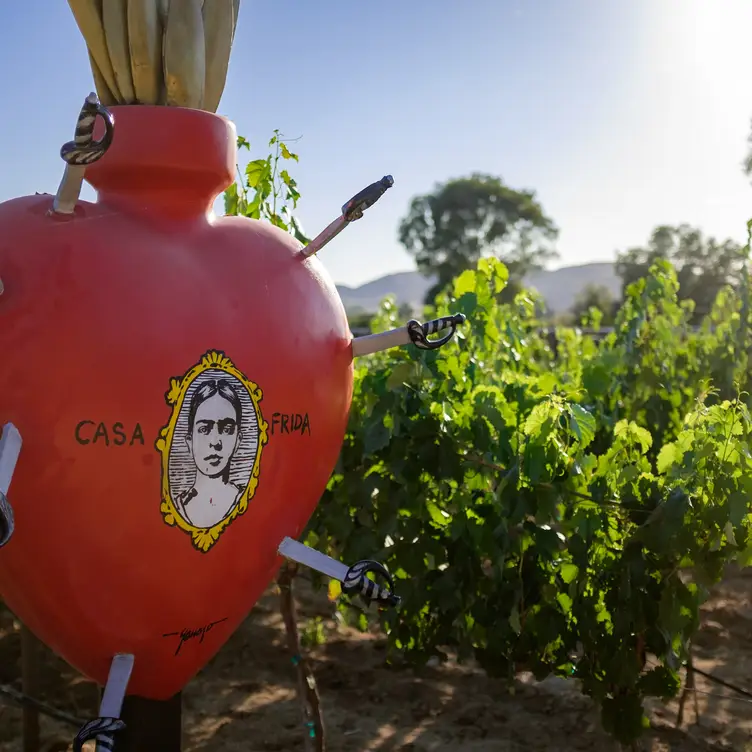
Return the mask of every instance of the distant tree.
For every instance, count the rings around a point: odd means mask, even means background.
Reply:
[[[519,288],[521,279],[531,271],[542,268],[547,262],[559,256],[552,246],[558,232],[552,220],[547,217],[532,191],[518,191],[510,188],[498,177],[475,173],[468,177],[453,179],[436,186],[433,192],[413,198],[408,213],[399,225],[399,240],[416,261],[418,269],[426,276],[436,276],[437,282],[427,293],[426,302],[432,302],[437,292],[463,271],[474,266],[482,256],[496,255],[508,266],[511,282],[508,295],[513,295]]]
[[[594,308],[601,313],[600,324],[606,327],[613,324],[618,307],[618,303],[607,286],[595,284],[588,284],[577,296],[571,310],[575,325],[579,325],[584,317]]]
[[[752,129],[748,135],[747,142],[747,148],[748,146],[747,154],[742,164],[742,168],[744,173],[748,178],[752,178]]]
[[[679,295],[680,300],[692,299],[695,303],[694,320],[699,320],[709,312],[718,293],[725,285],[734,283],[738,277],[743,261],[743,253],[741,244],[729,239],[721,243],[711,237],[704,238],[701,231],[686,224],[676,226],[659,226],[654,230],[646,247],[631,248],[617,255],[616,272],[622,281],[623,289],[634,281],[646,275],[651,264],[658,259],[666,259],[672,262],[676,268],[680,286]]]

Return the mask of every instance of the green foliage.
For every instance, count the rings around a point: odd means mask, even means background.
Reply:
[[[645,278],[630,285],[613,333],[599,346],[572,330],[559,330],[557,356],[539,331],[535,301],[523,293],[506,305],[498,302],[508,274],[499,261],[489,257],[461,274],[436,304],[437,310],[465,312],[469,321],[454,343],[435,353],[406,348],[358,360],[350,425],[338,466],[309,529],[309,542],[346,562],[375,557],[390,566],[403,602],[398,611],[382,611],[379,619],[389,636],[390,656],[419,662],[454,651],[461,658],[475,657],[490,674],[512,678],[519,669],[580,679],[583,690],[600,704],[604,727],[623,743],[633,741],[646,727],[643,698],[675,696],[679,687],[679,669],[698,623],[698,608],[726,562],[752,551],[748,502],[752,488],[752,417],[732,386],[745,372],[728,354],[738,350],[740,304],[726,292],[720,294],[707,325],[696,333],[687,321],[692,309],[677,301],[678,283],[673,266],[660,260]],[[391,301],[375,318],[374,329],[392,326],[397,314]],[[712,372],[732,389],[711,390],[706,376]]]
[[[546,216],[533,191],[518,191],[507,187],[499,177],[474,173],[469,177],[451,180],[435,187],[432,193],[415,197],[412,201],[407,216],[400,222],[399,239],[409,253],[414,256],[418,269],[427,276],[435,276],[437,281],[425,302],[432,303],[435,295],[465,269],[473,268],[481,257],[492,255],[502,259],[507,265],[515,289],[524,275],[557,256],[551,245],[557,234],[554,223]]]
[[[469,319],[451,344],[437,352],[405,347],[357,360],[350,423],[336,470],[308,529],[308,543],[346,562],[375,557],[389,565],[403,605],[378,615],[389,639],[389,656],[419,663],[454,652],[461,659],[473,657],[491,674],[512,679],[519,669],[579,679],[584,692],[600,704],[603,726],[621,743],[631,743],[646,729],[645,697],[673,698],[679,690],[679,670],[699,621],[699,607],[728,562],[752,563],[752,531],[749,501],[752,490],[752,420],[747,402],[749,350],[749,285],[746,267],[736,290],[722,285],[706,317],[694,328],[692,300],[682,300],[676,270],[665,258],[655,258],[646,275],[629,283],[611,335],[599,344],[572,329],[557,328],[555,352],[539,326],[540,301],[524,290],[502,302],[510,278],[506,267],[494,257],[476,258],[475,268],[463,270],[437,298],[432,313],[463,312]],[[272,196],[295,208],[298,196],[275,179],[277,160],[288,158],[275,133],[276,153],[259,165],[227,198],[228,212],[267,218],[295,233],[296,224]],[[403,314],[389,298],[370,322],[374,332],[395,326]],[[313,622],[303,632],[307,645],[322,640],[321,622]],[[368,629],[368,614],[359,611],[354,623]],[[350,613],[338,587],[328,591]]]
[[[238,181],[229,187],[224,193],[225,214],[243,216],[255,219],[264,219],[291,234],[302,243],[306,244],[309,240],[303,232],[299,222],[292,213],[296,208],[300,195],[297,189],[297,184],[283,165],[290,161],[298,162],[299,157],[289,149],[289,143],[276,128],[267,146],[273,151],[265,158],[254,159],[248,162],[243,173],[238,166]],[[250,150],[250,142],[240,135],[237,140],[238,150]]]
[[[307,620],[300,634],[300,641],[301,647],[308,649],[314,648],[325,643],[326,639],[323,620],[319,615]]]
[[[595,329],[612,326],[619,305],[608,288],[602,285],[588,284],[577,297],[571,310],[575,325],[585,324]]]

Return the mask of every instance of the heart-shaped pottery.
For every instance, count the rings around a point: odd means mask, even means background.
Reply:
[[[0,593],[12,610],[41,639],[84,674],[104,684],[113,654],[133,652],[136,664],[128,692],[161,700],[174,695],[217,651],[254,605],[281,562],[276,549],[284,536],[299,537],[328,481],[343,439],[352,391],[352,355],[347,317],[334,286],[316,258],[303,259],[296,241],[271,225],[238,217],[216,218],[210,213],[215,197],[235,179],[235,128],[223,118],[205,112],[163,107],[114,107],[115,139],[104,159],[88,168],[87,178],[99,193],[97,204],[80,202],[70,218],[49,213],[53,197],[41,194],[0,203],[0,275],[6,288],[0,300],[0,426],[10,420],[21,432],[23,444],[10,494],[15,513],[15,535],[0,552]]]

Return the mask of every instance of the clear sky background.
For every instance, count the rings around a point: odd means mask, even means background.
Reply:
[[[337,282],[355,285],[414,265],[396,240],[397,225],[413,195],[430,190],[436,182],[478,170],[499,175],[514,188],[535,188],[545,209],[561,228],[558,266],[613,259],[616,250],[643,243],[655,224],[689,222],[718,237],[746,240],[745,222],[752,214],[752,188],[740,172],[752,111],[752,61],[748,40],[752,22],[752,0],[380,0],[371,4],[337,0],[242,0],[230,72],[220,109],[251,142],[255,158],[267,156],[266,144],[274,127],[295,138],[301,162],[291,170],[303,195],[299,215],[308,234],[313,236],[337,215],[343,202],[367,184],[391,172],[396,184],[371,211],[322,251],[322,259]],[[85,46],[65,0],[0,1],[0,139],[4,145],[0,174],[0,200],[37,191],[54,193],[63,170],[58,148],[71,137],[80,104],[93,87]],[[88,185],[83,196],[95,197]]]

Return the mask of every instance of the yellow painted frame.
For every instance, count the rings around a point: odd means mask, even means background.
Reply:
[[[258,487],[262,451],[268,440],[268,423],[262,418],[260,404],[263,394],[259,386],[250,380],[235,366],[230,358],[220,351],[214,350],[206,352],[202,359],[180,379],[174,378],[170,380],[170,389],[165,395],[166,403],[173,408],[168,424],[161,429],[154,448],[161,454],[161,471],[162,475],[160,511],[166,524],[170,526],[176,526],[192,536],[193,546],[205,554],[216,542],[221,534],[237,517],[245,512]],[[247,390],[255,410],[258,423],[258,446],[250,478],[240,498],[228,516],[211,528],[198,528],[187,522],[179,513],[170,492],[169,481],[169,459],[178,418],[186,395],[193,381],[204,372],[212,369],[221,370],[238,380]]]

